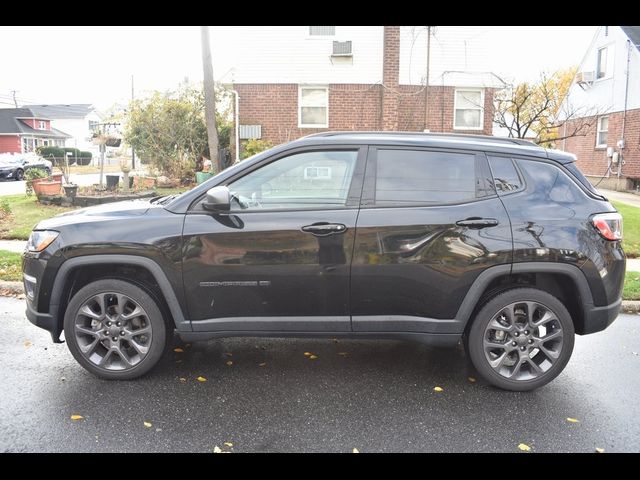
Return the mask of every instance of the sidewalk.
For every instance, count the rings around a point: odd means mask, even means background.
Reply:
[[[22,253],[24,250],[27,242],[20,240],[0,240],[0,250],[10,251],[16,253]]]
[[[638,195],[631,193],[616,191],[602,189],[598,189],[602,194],[610,200],[616,201],[637,207],[640,207],[640,195]]]

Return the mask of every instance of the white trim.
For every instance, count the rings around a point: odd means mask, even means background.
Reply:
[[[607,130],[601,130],[601,120],[606,118],[609,122],[609,115],[603,115],[599,117],[598,117],[596,125],[596,143],[595,148],[597,149],[601,149],[606,148],[608,144],[607,143],[601,144],[599,143],[600,133],[606,132],[607,134],[607,138],[608,140],[609,127],[609,123],[607,123]]]
[[[326,85],[298,85],[298,128],[329,128],[329,87]],[[326,107],[326,116],[325,114],[326,122],[323,124],[302,124],[302,89],[325,89],[325,105],[318,105],[315,107]]]
[[[453,117],[452,121],[454,130],[475,130],[479,131],[484,130],[484,112],[485,88],[469,88],[465,87],[463,88],[454,88],[454,96]],[[476,109],[480,111],[480,126],[476,127],[456,126],[457,96],[458,92],[479,92],[481,96],[480,103],[482,104]],[[463,110],[471,110],[469,109],[460,109]]]

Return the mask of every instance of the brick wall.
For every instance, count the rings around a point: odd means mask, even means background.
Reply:
[[[400,42],[400,26],[384,26],[383,74],[382,111],[382,130],[389,131],[397,131],[399,118],[399,64]]]
[[[21,153],[21,143],[19,135],[0,135],[0,153]]]
[[[564,143],[559,141],[557,147],[578,156],[577,165],[586,175],[600,178],[606,173],[608,162],[606,154],[606,148],[595,148],[596,142],[596,121],[592,116],[589,120],[590,126],[585,135],[569,138]],[[627,111],[625,131],[626,146],[622,152],[624,161],[621,172],[622,177],[633,179],[640,179],[640,109]],[[609,125],[607,146],[616,148],[617,141],[622,138],[622,128],[623,112],[609,113]],[[567,130],[571,131],[574,124],[580,120],[568,123]]]

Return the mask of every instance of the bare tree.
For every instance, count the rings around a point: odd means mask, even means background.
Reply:
[[[210,156],[214,169],[218,172],[223,170],[223,166],[218,152],[219,144],[215,112],[215,88],[212,64],[212,59],[210,47],[209,30],[209,26],[201,26],[202,59],[203,63],[204,81],[205,115]]]
[[[496,94],[495,101],[495,123],[500,127],[507,130],[509,137],[518,138],[533,138],[536,143],[551,146],[556,142],[567,138],[586,135],[591,131],[599,115],[605,113],[594,107],[579,107],[571,104],[567,98],[576,70],[574,68],[556,72],[548,76],[543,74],[537,83],[523,83],[503,89]]]

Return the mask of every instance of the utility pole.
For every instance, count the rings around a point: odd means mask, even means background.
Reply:
[[[430,46],[431,30],[431,26],[427,26],[427,49],[426,68],[425,91],[425,120],[424,131],[427,132],[429,131],[428,119],[429,117],[429,86],[430,64]]]
[[[218,150],[219,144],[215,114],[215,88],[212,63],[208,26],[201,26],[202,60],[203,64],[204,82],[205,116],[208,138],[210,157],[215,173],[222,171],[223,167]]]
[[[135,108],[134,107],[134,77],[132,74],[131,79],[131,109]],[[135,153],[133,145],[131,146],[132,154],[132,164],[131,166],[132,170],[135,170]]]
[[[17,91],[16,90],[12,90],[12,94],[15,107],[16,108],[18,108],[18,104],[17,102],[16,95]]]

